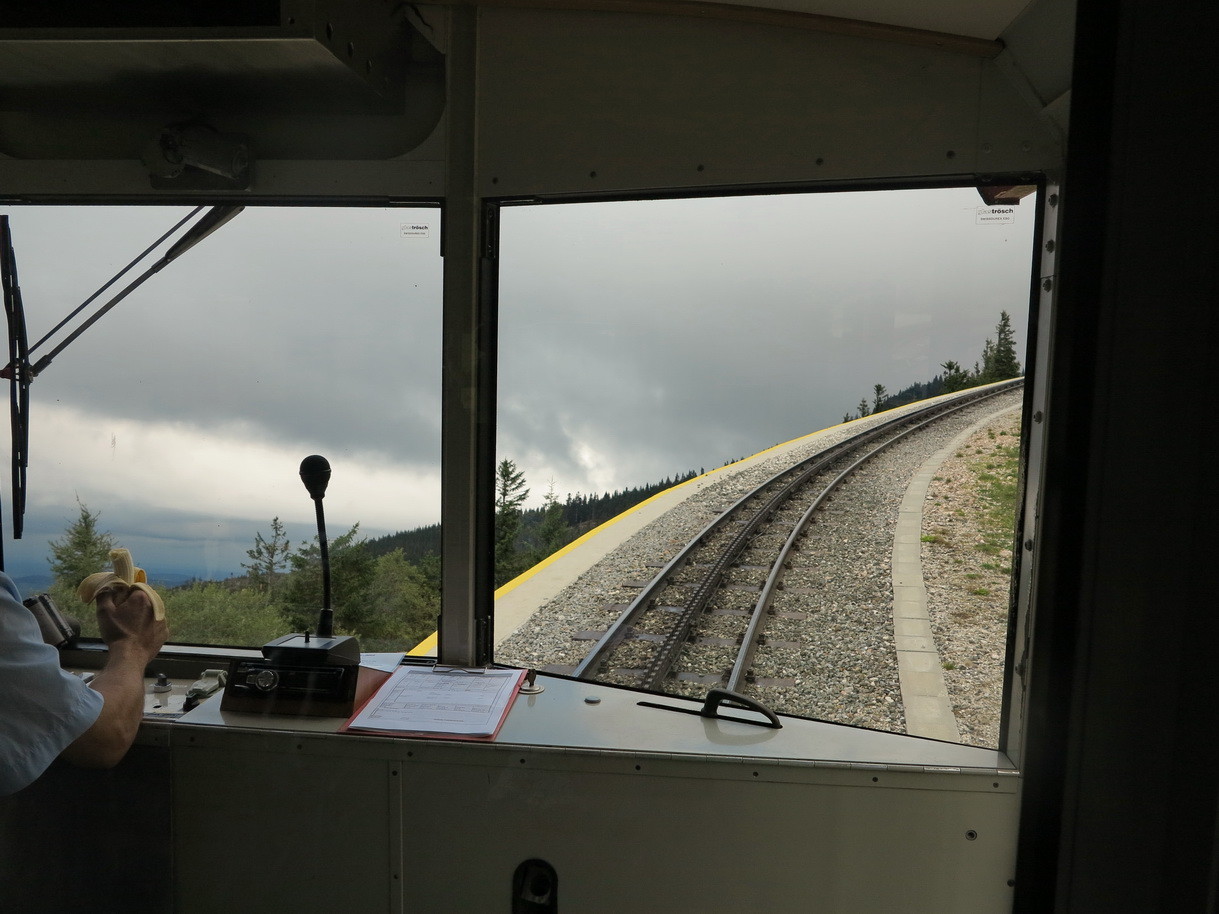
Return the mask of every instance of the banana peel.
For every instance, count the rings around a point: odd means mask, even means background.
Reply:
[[[86,604],[91,603],[103,591],[114,588],[139,589],[147,595],[153,607],[155,620],[162,622],[165,618],[165,609],[161,597],[147,582],[147,576],[143,569],[135,566],[129,550],[122,548],[110,550],[109,555],[114,571],[110,572],[100,572],[90,575],[82,581],[78,588],[78,597]]]

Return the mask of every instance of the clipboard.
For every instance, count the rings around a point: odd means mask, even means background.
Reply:
[[[338,731],[367,735],[494,741],[515,700],[527,671],[523,669],[464,668],[436,666],[400,666],[376,692],[348,720]]]

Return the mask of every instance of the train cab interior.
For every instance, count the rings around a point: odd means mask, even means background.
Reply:
[[[0,198],[31,307],[35,270],[21,214],[81,208],[215,207],[198,258],[254,212],[388,211],[396,242],[423,236],[429,260],[393,281],[434,293],[426,306],[364,316],[350,305],[376,246],[342,221],[307,258],[346,272],[306,360],[321,399],[364,359],[395,362],[394,335],[427,337],[434,388],[441,594],[434,655],[441,665],[477,670],[496,663],[495,553],[497,370],[511,360],[498,256],[527,207],[953,188],[1031,209],[1020,492],[1000,744],[984,748],[792,717],[773,730],[644,709],[631,689],[540,673],[541,692],[519,697],[495,741],[396,739],[337,732],[343,718],[221,709],[219,695],[174,720],[148,718],[127,758],[107,773],[56,764],[32,786],[0,801],[0,909],[16,912],[377,911],[396,912],[1171,912],[1219,910],[1219,803],[1213,679],[1219,633],[1204,581],[1216,485],[1209,458],[1204,349],[1215,340],[1219,239],[1208,193],[1216,115],[1211,60],[1216,13],[1200,2],[1116,0],[480,0],[411,4],[374,0],[236,0],[47,4],[0,0]],[[235,323],[200,360],[183,356],[174,385],[206,385],[259,357]],[[158,668],[185,682],[260,654],[256,644],[205,646],[169,642]],[[353,411],[379,415],[387,450],[414,446],[381,387],[347,411],[319,412],[315,423],[343,428]],[[160,395],[71,373],[66,357],[48,373],[114,401]],[[150,328],[132,348],[175,345],[173,320]],[[97,666],[97,642],[62,652],[65,667]],[[25,466],[15,459],[5,509],[25,500]],[[42,466],[71,460],[29,448],[31,493]],[[122,220],[72,236],[82,253]],[[49,273],[70,272],[77,258],[67,240]],[[200,473],[236,477],[243,471],[199,461]],[[230,269],[215,263],[190,278],[197,286]],[[321,319],[286,308],[277,325]],[[278,256],[272,227],[264,257]]]

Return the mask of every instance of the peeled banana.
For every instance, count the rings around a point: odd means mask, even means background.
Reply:
[[[110,550],[109,555],[114,571],[110,572],[100,572],[90,575],[82,581],[78,588],[78,597],[85,603],[90,603],[104,590],[121,586],[126,589],[140,589],[148,596],[153,607],[155,619],[161,621],[165,619],[165,611],[163,601],[153,588],[147,584],[147,576],[143,569],[135,566],[129,550],[122,548]]]

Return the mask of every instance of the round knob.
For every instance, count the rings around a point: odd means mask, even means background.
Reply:
[[[254,676],[254,683],[255,687],[262,691],[267,692],[271,691],[277,686],[279,679],[278,672],[268,669],[262,669]]]

